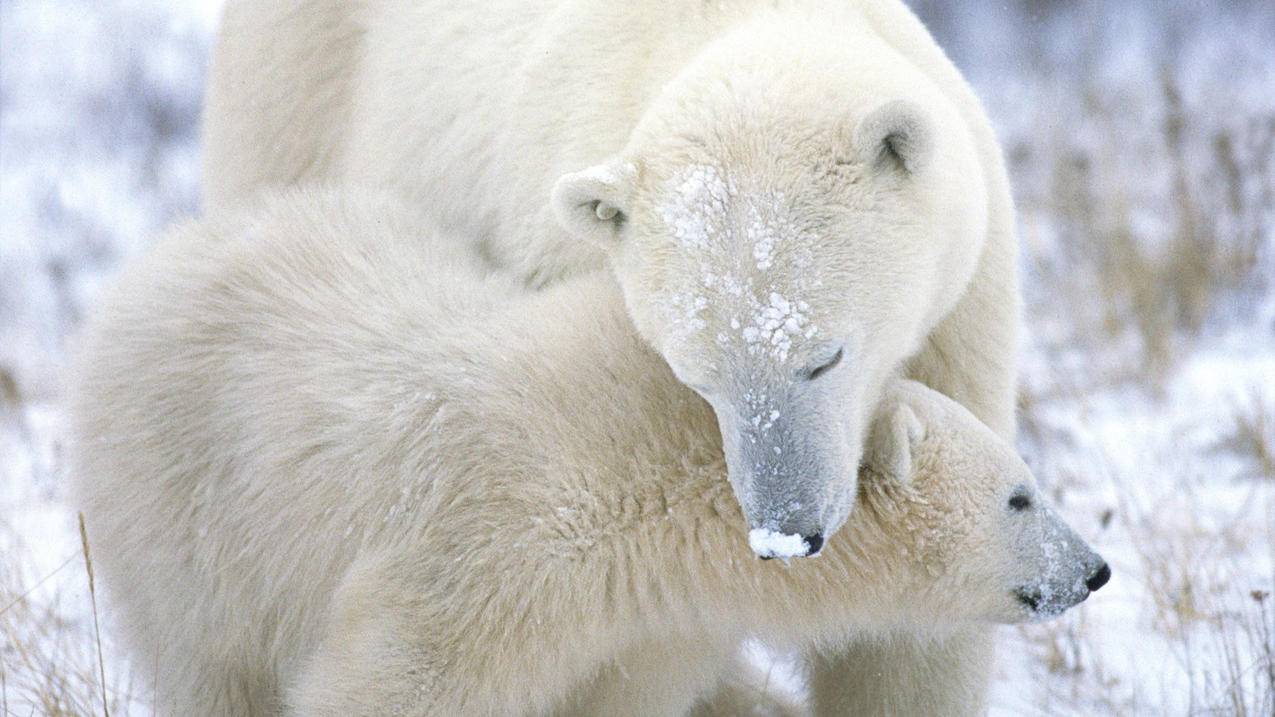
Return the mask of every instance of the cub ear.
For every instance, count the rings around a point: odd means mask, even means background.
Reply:
[[[619,240],[620,230],[627,217],[627,212],[636,176],[636,169],[629,163],[615,161],[559,177],[552,191],[551,202],[556,217],[563,228],[574,236],[595,242],[606,249],[614,247]]]
[[[913,474],[913,456],[916,448],[925,436],[925,427],[903,400],[892,401],[881,408],[876,415],[865,453],[865,462],[883,475],[905,484],[909,482]]]
[[[858,151],[878,168],[895,168],[912,175],[923,169],[932,152],[932,132],[928,120],[918,106],[911,102],[903,100],[895,100],[875,109],[861,120],[854,133],[854,142]]]

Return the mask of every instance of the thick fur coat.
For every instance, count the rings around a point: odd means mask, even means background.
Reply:
[[[157,666],[158,710],[182,714],[345,715],[680,714],[718,681],[738,640],[752,632],[782,644],[841,644],[857,635],[905,634],[910,645],[942,647],[955,625],[1021,621],[1055,614],[1082,598],[1101,561],[1040,503],[1031,475],[1006,443],[958,404],[914,382],[888,389],[869,442],[858,501],[843,538],[795,565],[755,559],[729,485],[714,413],[635,332],[614,283],[594,276],[528,295],[441,241],[422,236],[424,220],[389,203],[352,194],[288,192],[238,217],[181,226],[129,269],[103,302],[82,340],[71,390],[72,466],[96,559],[144,665]],[[882,673],[911,669],[882,659]]]
[[[749,525],[764,535],[829,539],[853,508],[854,474],[868,419],[895,369],[955,399],[1006,440],[1013,436],[1019,302],[1012,200],[998,144],[977,98],[925,29],[900,0],[739,0],[723,2],[560,0],[501,0],[481,6],[417,0],[295,0],[267,3],[231,0],[215,56],[205,117],[205,184],[209,208],[233,205],[264,187],[318,179],[351,180],[385,187],[443,219],[453,238],[475,246],[488,262],[537,287],[597,266],[612,265],[640,334],[687,380],[712,377],[709,393],[727,448],[729,474]],[[983,699],[992,642],[989,631],[974,629],[937,647],[895,636],[895,646],[864,643],[814,657],[814,699],[828,710],[956,714]],[[676,194],[690,194],[705,171],[742,191],[725,202],[727,223],[677,212]],[[751,328],[779,335],[780,359],[763,365],[741,351],[740,335]],[[791,380],[842,356],[842,375],[807,391]],[[686,221],[725,252],[677,251]],[[803,227],[814,242],[778,241],[773,263],[768,248],[776,226]],[[882,675],[873,667],[886,653],[913,662],[913,669]],[[692,290],[684,284],[726,272],[731,282]],[[686,335],[677,319],[698,327],[700,305],[709,316],[697,335]],[[739,219],[760,206],[762,231]],[[816,429],[842,423],[853,430],[826,437]],[[804,333],[789,350],[788,318]],[[781,423],[750,423],[778,412]],[[804,337],[806,319],[823,332]],[[760,394],[739,389],[762,382]],[[804,541],[791,554],[812,550]]]

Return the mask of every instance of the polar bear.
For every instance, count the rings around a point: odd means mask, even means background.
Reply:
[[[158,703],[176,714],[421,715],[680,714],[716,682],[738,640],[750,632],[784,645],[902,632],[939,645],[961,623],[1018,622],[1055,616],[1106,582],[1106,564],[1044,504],[1030,473],[1007,444],[957,403],[913,381],[894,382],[883,393],[846,538],[795,564],[755,560],[729,484],[714,410],[680,381],[634,329],[615,283],[595,274],[527,295],[513,281],[492,276],[445,241],[422,241],[421,217],[351,193],[297,191],[270,198],[244,216],[184,225],[131,267],[105,298],[81,339],[70,390],[70,464],[99,569],[144,665],[157,666]]]
[[[493,263],[537,287],[597,266],[614,270],[641,336],[714,405],[726,445],[730,478],[759,547],[816,554],[853,508],[855,474],[869,417],[895,369],[957,400],[1006,440],[1013,440],[1019,308],[1012,202],[998,144],[977,98],[922,25],[900,0],[643,0],[497,0],[478,6],[434,0],[287,0],[271,3],[231,0],[216,49],[205,116],[205,182],[208,207],[232,205],[264,186],[331,177],[385,186],[438,215]],[[819,659],[816,701],[854,704],[859,713],[881,712],[870,689],[842,689],[889,652],[910,655],[917,668],[879,677],[885,692],[919,696],[913,712],[932,708],[943,692],[955,706],[986,687],[986,674],[958,684],[937,679],[951,661],[985,665],[991,636],[978,629],[935,651],[930,645],[863,643],[843,660]]]
[[[211,203],[258,178],[227,179],[240,168],[297,176],[335,174],[354,181],[388,185],[443,216],[465,236],[481,237],[494,261],[535,284],[611,260],[640,333],[717,409],[736,492],[753,529],[793,537],[811,553],[847,518],[855,489],[844,468],[857,464],[864,426],[887,375],[925,347],[947,372],[974,361],[978,387],[953,385],[949,393],[979,403],[984,381],[997,387],[995,427],[1007,427],[1015,308],[1003,172],[978,107],[904,8],[876,3],[700,3],[504,2],[475,11],[452,3],[388,1],[344,7],[303,2],[289,11],[230,5],[208,102],[207,170]],[[973,280],[981,303],[974,319],[958,310],[960,345],[926,337],[955,309]],[[305,113],[277,122],[272,110],[298,102]],[[243,72],[238,62],[263,62],[284,70]],[[321,146],[326,158],[294,148],[309,141]],[[974,276],[985,254],[995,276]],[[277,152],[291,153],[313,164],[278,161]],[[270,52],[246,49],[263,33]],[[290,54],[293,43],[310,51],[303,62]]]

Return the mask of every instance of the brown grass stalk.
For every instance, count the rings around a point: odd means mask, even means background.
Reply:
[[[96,603],[95,581],[84,517],[81,511],[78,515],[78,521],[82,548],[88,579],[98,662],[102,702],[104,717],[110,717],[109,702],[106,691],[106,681],[100,631],[99,618]]]

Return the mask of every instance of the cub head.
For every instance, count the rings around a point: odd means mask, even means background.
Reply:
[[[866,525],[865,542],[879,540],[872,551],[884,562],[872,574],[890,575],[890,593],[939,619],[958,617],[1011,623],[1051,618],[1082,601],[1109,580],[1110,567],[1047,504],[1030,471],[1014,451],[959,404],[919,383],[901,380],[891,386],[874,421],[863,468],[861,501]]]
[[[981,170],[965,126],[937,89],[908,69],[866,71],[870,59],[806,51],[807,40],[731,49],[729,37],[708,50],[655,100],[619,157],[559,178],[551,200],[558,221],[579,240],[593,242],[607,254],[639,333],[665,358],[678,378],[712,404],[723,439],[730,481],[761,556],[812,556],[849,515],[856,495],[856,471],[869,418],[886,380],[957,301],[972,274],[985,235],[986,207]]]

